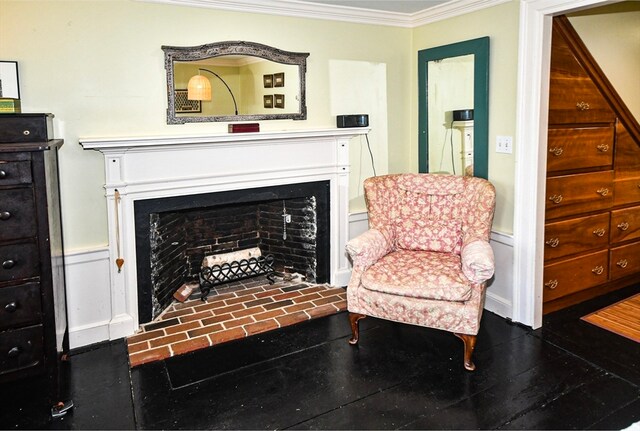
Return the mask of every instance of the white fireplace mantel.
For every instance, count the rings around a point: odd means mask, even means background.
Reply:
[[[139,200],[188,195],[306,182],[330,181],[330,282],[334,285],[347,285],[350,274],[345,248],[348,236],[349,142],[351,138],[369,132],[366,128],[347,129],[296,130],[292,131],[214,135],[122,137],[108,138],[80,138],[82,148],[100,151],[104,155],[109,238],[111,301],[111,320],[109,326],[109,339],[132,335],[139,327],[138,313],[134,202]],[[120,273],[115,262],[119,256],[125,260]],[[117,206],[115,201],[116,191],[121,198]]]

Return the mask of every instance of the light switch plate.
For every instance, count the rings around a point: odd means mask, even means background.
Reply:
[[[496,153],[504,153],[511,154],[513,151],[513,138],[510,136],[496,136]]]

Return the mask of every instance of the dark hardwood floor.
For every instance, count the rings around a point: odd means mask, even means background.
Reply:
[[[43,429],[449,429],[623,429],[640,420],[640,344],[615,335],[580,320],[583,315],[640,291],[639,285],[545,316],[543,327],[534,331],[507,321],[486,311],[475,351],[476,372],[469,373],[462,368],[462,344],[453,334],[368,318],[362,321],[360,347],[348,346],[349,325],[344,313],[142,366],[129,370],[125,345],[122,340],[79,350],[70,356],[69,385],[75,408],[62,419],[50,420],[39,379],[1,384],[0,428]]]

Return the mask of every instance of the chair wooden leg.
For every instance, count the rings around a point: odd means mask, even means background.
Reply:
[[[348,340],[349,344],[354,345],[358,343],[359,337],[359,321],[367,316],[362,314],[357,313],[353,313],[349,312],[349,319],[351,327],[352,333],[352,337]]]
[[[455,335],[463,341],[464,345],[464,366],[466,370],[471,371],[475,371],[475,365],[472,360],[473,350],[474,352],[477,337],[475,335],[461,334],[455,333]]]

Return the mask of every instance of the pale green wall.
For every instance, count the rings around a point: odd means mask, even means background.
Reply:
[[[629,1],[623,3],[605,6],[569,15],[569,20],[580,36],[583,41],[636,119],[640,120],[640,1]]]
[[[102,154],[92,151],[84,151],[78,142],[78,137],[226,133],[226,123],[166,125],[166,82],[161,45],[188,46],[227,40],[255,41],[290,51],[308,52],[307,95],[308,121],[261,121],[261,130],[273,130],[336,127],[329,94],[330,60],[352,60],[386,64],[389,130],[387,136],[372,142],[372,146],[389,144],[389,152],[395,155],[384,170],[405,171],[409,169],[410,89],[408,84],[411,50],[411,29],[231,12],[121,0],[97,1],[24,1],[0,0],[0,58],[19,61],[23,112],[50,112],[56,115],[57,136],[65,139],[60,158],[62,199],[65,245],[68,251],[92,247],[107,243],[106,210],[104,194],[104,171]],[[344,77],[358,82],[358,76]]]
[[[495,152],[495,140],[498,135],[515,136],[518,39],[519,2],[513,1],[462,16],[426,25],[415,29],[413,34],[411,78],[412,86],[412,120],[410,146],[406,154],[410,154],[412,171],[418,171],[418,124],[417,55],[420,50],[486,36],[490,36],[489,128],[489,180],[495,185],[497,194],[496,210],[493,229],[503,233],[513,233],[514,175],[515,152],[518,144],[514,140],[514,154],[499,154]],[[390,163],[395,161],[390,155]]]

